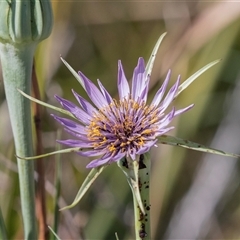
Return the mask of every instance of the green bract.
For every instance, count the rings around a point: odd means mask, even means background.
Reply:
[[[0,3],[0,40],[3,44],[7,42],[17,44],[27,43],[35,41],[40,41],[46,38],[50,35],[53,23],[52,12],[50,2],[49,0],[14,0],[2,0]]]

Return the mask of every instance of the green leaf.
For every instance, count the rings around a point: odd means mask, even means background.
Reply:
[[[106,166],[102,166],[100,167],[94,168],[90,171],[88,175],[84,181],[77,194],[72,204],[61,209],[59,210],[63,210],[71,208],[77,205],[87,191],[91,186],[96,179],[101,173]]]
[[[163,39],[167,33],[166,32],[162,34],[159,38],[154,47],[148,62],[146,66],[146,71],[147,75],[149,75],[150,77],[154,63],[156,56],[158,50]]]
[[[80,76],[67,62],[61,57],[61,59],[62,61],[69,70],[74,76],[84,89],[86,90],[85,87],[84,82],[82,78]]]
[[[65,110],[54,106],[46,103],[42,101],[30,96],[19,89],[17,90],[24,96],[30,100],[37,103],[41,105],[49,108],[64,114],[69,116],[75,119],[76,119],[76,117],[68,111]]]
[[[217,60],[216,60],[208,64],[199,70],[191,76],[186,80],[179,86],[178,91],[175,97],[175,98],[184,90],[194,81],[202,74],[210,68],[212,67],[221,61],[221,59]]]
[[[166,135],[161,135],[163,136],[158,137],[158,143],[163,144],[167,144],[169,145],[182,147],[198,151],[209,153],[226,156],[230,157],[239,158],[240,156],[240,155],[235,154],[231,153],[228,153],[224,151],[212,148],[207,147],[201,144],[175,137]]]
[[[85,150],[82,148],[76,147],[74,148],[69,148],[56,151],[55,151],[48,153],[40,155],[28,157],[26,157],[16,156],[20,159],[27,160],[31,160],[47,157],[53,155],[65,153],[77,152]]]

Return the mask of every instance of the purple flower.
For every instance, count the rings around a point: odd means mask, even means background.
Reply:
[[[87,168],[92,168],[118,161],[124,157],[129,157],[134,161],[138,155],[148,152],[151,147],[156,145],[158,136],[163,135],[175,127],[168,126],[174,117],[192,108],[193,104],[183,109],[177,110],[173,107],[169,113],[164,113],[176,95],[178,91],[180,76],[163,99],[170,77],[170,69],[168,72],[165,80],[163,84],[156,94],[151,103],[147,104],[147,100],[149,81],[149,77],[146,73],[145,66],[143,58],[139,58],[138,63],[133,74],[131,89],[125,76],[121,62],[118,62],[118,86],[119,100],[113,99],[98,79],[99,88],[94,85],[82,72],[78,72],[83,81],[83,86],[91,100],[93,104],[88,102],[73,90],[72,91],[80,106],[78,106],[71,102],[58,96],[55,96],[62,106],[65,109],[74,115],[78,122],[53,115],[56,120],[61,123],[70,134],[76,137],[76,139],[61,140],[57,142],[73,147],[83,148],[85,151],[79,151],[80,155],[91,157],[97,157],[97,159],[88,163]]]

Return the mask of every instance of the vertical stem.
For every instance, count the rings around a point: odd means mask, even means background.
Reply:
[[[25,93],[30,94],[31,78],[33,56],[35,48],[35,44],[15,47],[14,45],[6,43],[4,44],[0,44],[1,52],[1,60],[3,75],[6,97],[8,105],[14,140],[16,151],[16,155],[21,157],[32,156],[33,154],[32,133],[31,120],[30,101],[22,96],[16,89],[22,89]],[[35,215],[34,192],[33,161],[25,161],[17,158],[19,177],[20,191],[21,203],[23,218],[25,238],[30,240],[37,239],[36,228]]]
[[[141,210],[134,194],[133,195],[134,210],[135,228],[135,232],[136,240],[146,240],[151,239],[150,218],[150,206],[147,206],[146,202],[144,202],[144,205],[146,205],[145,210],[147,210],[145,214],[143,214]]]
[[[149,240],[151,239],[150,218],[150,204],[149,200],[150,194],[150,160],[148,156],[148,154],[141,154],[139,158],[138,181],[139,189],[141,197],[142,202],[144,207],[145,213],[142,212],[136,197],[136,194],[133,193],[134,208],[135,228],[136,239],[139,240]],[[132,191],[134,191],[133,187]]]
[[[126,176],[133,195],[134,210],[135,228],[135,232],[136,240],[151,240],[150,217],[150,204],[149,200],[150,186],[150,167],[151,163],[147,152],[144,154],[138,155],[134,161],[128,157],[122,159],[118,161],[118,165],[123,172]]]

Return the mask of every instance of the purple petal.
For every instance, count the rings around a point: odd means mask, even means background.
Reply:
[[[85,167],[88,168],[94,168],[98,167],[102,165],[104,165],[110,161],[111,160],[111,156],[106,157],[104,156],[100,158],[92,161]]]
[[[159,129],[161,129],[168,125],[172,120],[174,118],[175,114],[175,109],[173,106],[173,109],[159,122],[161,122],[158,126]]]
[[[95,108],[87,101],[73,90],[72,91],[73,93],[78,102],[83,109],[91,116],[93,116],[94,113],[97,112],[96,108]]]
[[[174,116],[180,115],[182,113],[187,111],[193,107],[195,105],[193,104],[189,105],[188,107],[181,109],[180,109],[176,111],[175,112]]]
[[[142,92],[140,96],[140,100],[142,100],[146,102],[147,100],[148,90],[149,84],[149,80],[151,79],[148,79],[145,84],[146,84],[145,87]]]
[[[90,148],[94,147],[92,146],[93,144],[89,142],[78,140],[69,139],[65,140],[57,140],[57,142],[65,145],[73,147],[86,148]]]
[[[94,104],[100,109],[109,104],[108,103],[106,100],[103,96],[99,89],[86,77],[83,73],[79,71],[78,73],[81,77],[83,80],[84,86],[87,93]]]
[[[138,155],[145,153],[149,151],[150,147],[144,147],[146,146],[142,147],[135,153]]]
[[[73,136],[74,136],[78,138],[83,141],[89,141],[89,138],[87,137],[87,133],[83,134],[81,133],[77,133],[69,129],[65,128],[64,129],[64,130]]]
[[[98,79],[97,82],[98,80],[98,84],[101,90],[103,95],[108,103],[109,104],[114,101],[113,100],[112,98],[108,92],[104,87],[102,84]]]
[[[89,151],[79,152],[79,155],[83,156],[92,157],[99,156],[105,153],[106,151],[105,150],[101,151],[97,150],[87,150]]]
[[[151,147],[156,144],[157,140],[156,138],[155,140],[151,141],[147,141],[145,145],[136,152],[137,156],[138,155],[148,152]]]
[[[79,121],[80,120],[83,123],[87,125],[90,123],[91,116],[89,115],[73,103],[56,95],[55,96],[55,97],[60,103],[63,107],[77,117]]]
[[[89,168],[94,168],[99,166],[104,165],[107,163],[110,163],[115,162],[119,160],[125,156],[127,154],[123,153],[120,152],[118,153],[113,156],[108,153],[109,154],[106,154],[100,158],[90,162],[86,167]]]
[[[156,132],[156,137],[164,134],[175,128],[176,127],[171,126],[173,127],[170,127],[165,129],[161,129],[157,131]]]
[[[128,152],[128,153],[132,160],[135,160],[136,158],[136,151],[133,147],[133,149],[129,149]]]
[[[115,162],[123,158],[126,154],[127,153],[119,152],[114,156],[112,157],[110,161],[111,163],[114,162]]]
[[[166,88],[170,79],[171,74],[171,70],[169,70],[165,79],[160,89],[158,90],[153,99],[151,105],[158,106],[161,101],[166,90]]]
[[[118,85],[119,99],[121,100],[125,98],[128,98],[130,94],[130,91],[128,82],[125,76],[125,75],[120,59],[118,62]]]
[[[134,70],[132,82],[132,98],[136,101],[141,94],[145,86],[146,82],[145,65],[144,60],[143,58],[139,58],[138,63],[135,69]]]
[[[53,114],[50,115],[53,116],[55,120],[56,120],[65,127],[75,132],[82,134],[86,134],[85,127],[69,119],[65,118],[59,117]]]
[[[179,75],[177,80],[176,82],[169,91],[163,102],[161,106],[161,110],[164,111],[169,105],[173,100],[175,96],[175,95],[177,92],[180,80],[180,75]]]

